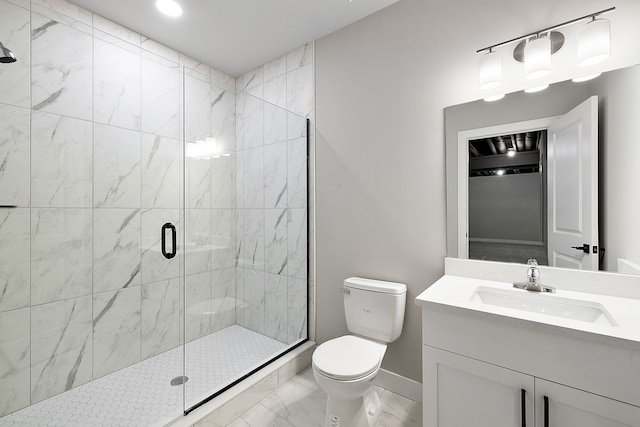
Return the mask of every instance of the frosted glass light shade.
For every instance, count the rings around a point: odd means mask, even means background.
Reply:
[[[480,89],[485,90],[493,89],[499,87],[502,83],[502,57],[500,52],[491,51],[481,56],[479,67],[479,79]]]
[[[542,36],[531,40],[527,42],[524,48],[524,60],[525,78],[529,80],[540,78],[550,73],[551,69],[551,38]]]
[[[578,64],[581,66],[589,66],[597,64],[604,61],[610,57],[610,24],[608,20],[604,19],[595,19],[587,24],[577,32],[577,48]]]

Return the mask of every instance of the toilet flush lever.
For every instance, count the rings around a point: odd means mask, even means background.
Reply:
[[[350,289],[345,287],[341,287],[343,288],[340,288],[340,292],[344,293],[345,294],[350,295]]]

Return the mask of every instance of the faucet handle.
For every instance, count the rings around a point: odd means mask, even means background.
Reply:
[[[537,260],[533,257],[529,257],[528,260],[527,264],[530,265],[537,266],[538,264]]]

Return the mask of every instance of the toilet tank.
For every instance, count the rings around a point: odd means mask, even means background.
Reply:
[[[406,297],[406,285],[399,283],[374,280],[356,277],[352,277],[344,280],[344,306],[348,330],[354,334],[388,343],[395,341],[400,336],[403,327]]]

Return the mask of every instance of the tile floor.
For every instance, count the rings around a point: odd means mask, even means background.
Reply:
[[[189,407],[286,349],[287,345],[237,325],[229,327],[189,343],[185,348],[179,347],[13,413],[0,418],[0,427],[8,426],[69,427],[119,426],[128,427],[164,426],[182,415],[184,404]],[[172,378],[184,374],[189,378],[184,387],[169,385]]]
[[[318,386],[314,379],[312,369],[307,370],[287,382],[232,422],[224,425],[218,424],[212,415],[196,423],[193,427],[322,427],[325,415],[326,395]],[[382,413],[376,427],[418,427],[422,425],[422,405],[418,403],[384,389],[377,387],[377,391],[380,395],[383,407]]]

